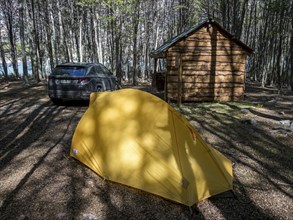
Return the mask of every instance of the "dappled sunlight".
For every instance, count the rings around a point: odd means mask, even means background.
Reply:
[[[103,107],[103,112],[101,113],[100,117],[99,121],[100,120],[101,125],[104,125],[112,121],[113,120],[117,120],[115,119],[119,118],[120,114],[119,109],[111,108],[109,108],[105,107],[104,109]]]
[[[116,155],[116,154],[119,155],[119,158],[115,158],[110,156],[113,160],[119,160],[119,162],[121,170],[125,169],[131,169],[135,170],[138,163],[139,165],[142,160],[143,155],[139,152],[136,150],[139,146],[137,142],[136,142],[131,138],[126,138],[126,140],[123,140],[120,145],[117,146],[117,153],[115,151],[115,157]],[[112,153],[110,152],[109,152],[110,154]],[[107,165],[110,166],[110,164]]]
[[[159,150],[161,153],[165,151],[164,146],[162,147],[157,147],[158,144],[157,139],[153,134],[154,133],[149,132],[145,132],[147,133],[142,134],[140,140],[139,138],[139,143],[143,146],[150,146],[150,150]]]
[[[71,135],[67,135],[72,119],[76,112],[69,113],[64,111],[64,107],[53,106],[43,100],[39,101],[37,96],[33,96],[29,99],[23,98],[23,101],[14,106],[13,110],[20,114],[19,121],[13,122],[14,128],[11,132],[8,129],[8,134],[1,139],[1,150],[0,148],[1,157],[0,161],[1,165],[0,174],[1,172],[1,188],[0,209],[1,217],[5,219],[1,213],[10,213],[17,218],[22,218],[26,213],[38,210],[43,210],[45,204],[49,207],[54,207],[56,212],[59,208],[49,200],[54,196],[54,199],[63,197],[64,202],[67,195],[63,193],[64,187],[55,177],[59,175],[65,167],[59,166],[65,159],[62,154],[64,143],[60,143],[71,137]],[[4,116],[0,121],[4,124]],[[47,193],[50,187],[54,189]],[[3,112],[3,116],[10,112]],[[65,125],[64,121],[69,121]],[[60,204],[61,200],[55,204]],[[8,128],[9,124],[4,126]]]
[[[286,204],[292,197],[291,183],[292,177],[292,165],[291,161],[292,151],[290,144],[292,137],[290,131],[284,139],[277,138],[273,133],[272,126],[276,126],[274,120],[281,120],[289,115],[286,111],[284,116],[276,112],[272,111],[275,107],[269,110],[264,108],[257,103],[254,104],[246,102],[228,102],[226,103],[191,103],[182,105],[179,110],[188,117],[199,130],[206,141],[214,146],[226,155],[233,161],[234,183],[234,191],[242,200],[255,202],[255,207],[261,211],[261,215],[266,215],[269,210],[271,216],[277,216],[281,214],[283,209],[288,206]],[[258,204],[264,204],[258,200],[260,195],[266,200],[272,204],[273,208],[262,207]],[[218,208],[222,209],[224,200],[211,200]],[[255,120],[256,124],[243,123],[252,118]],[[272,200],[269,194],[278,195],[278,199]],[[266,112],[266,114],[261,114],[258,112]],[[229,216],[229,212],[224,215]],[[286,109],[286,105],[282,108]],[[269,120],[270,122],[264,120]]]
[[[211,160],[204,158],[211,154],[200,144],[201,139],[191,126],[184,130],[187,121],[163,102],[153,99],[156,106],[152,115],[151,105],[143,103],[150,100],[131,96],[126,97],[138,103],[135,110],[122,111],[125,107],[118,102],[109,100],[101,107],[101,100],[97,97],[97,108],[88,108],[89,118],[101,119],[101,112],[108,116],[99,121],[103,126],[91,122],[85,123],[80,119],[88,107],[73,104],[58,106],[44,100],[40,101],[38,94],[26,92],[15,98],[4,97],[0,102],[1,138],[0,160],[1,164],[0,171],[1,177],[0,186],[0,219],[37,219],[41,216],[46,219],[83,219],[88,218],[115,219],[137,216],[152,219],[170,218],[183,219],[190,219],[189,208],[169,201],[170,198],[191,201],[196,197],[206,198],[219,189],[210,187],[205,182],[205,178],[215,182],[215,186],[222,185],[214,174],[214,178],[203,164]],[[176,107],[200,133],[203,140],[222,152],[233,161],[233,187],[237,198],[212,197],[197,204],[201,214],[195,216],[200,219],[212,218],[216,215],[220,218],[254,217],[259,218],[265,217],[277,218],[281,216],[291,216],[289,205],[292,198],[292,165],[291,160],[292,148],[291,144],[292,132],[285,131],[277,135],[279,131],[272,128],[280,125],[279,120],[291,119],[292,113],[290,106],[291,96],[279,96],[275,105],[268,109],[265,102],[250,102],[185,103],[180,108]],[[79,121],[85,127],[81,133],[83,138],[79,140],[78,154],[89,158],[83,161],[86,166],[73,159],[68,155],[74,129]],[[169,195],[169,199],[164,199],[146,192],[125,186],[129,180],[139,183],[137,188],[154,193],[157,188]],[[100,174],[101,178],[91,171],[108,169],[114,170],[112,173],[116,179],[125,180],[125,185],[114,183],[108,176]],[[121,112],[129,116],[128,123],[117,123]],[[242,119],[256,118],[256,125],[242,123]],[[183,140],[175,140],[173,136],[184,132]],[[220,161],[219,166],[230,166],[224,159]],[[98,150],[103,146],[99,143],[107,144],[102,153]],[[135,120],[140,113],[144,115],[140,121]],[[115,169],[116,161],[124,165]],[[176,154],[178,145],[185,146]],[[276,98],[265,95],[265,100]],[[90,160],[95,156],[98,160]],[[101,165],[100,160],[106,164]],[[111,124],[111,129],[106,127]],[[91,149],[97,149],[97,153]],[[105,109],[110,113],[106,114]]]
[[[237,174],[240,180],[247,183],[251,186],[255,183],[254,179],[257,178],[262,179],[261,185],[267,183],[271,184],[282,192],[288,197],[288,193],[282,189],[282,185],[279,185],[275,182],[283,182],[287,185],[292,177],[292,170],[288,167],[286,165],[290,159],[290,149],[278,140],[273,138],[263,129],[261,124],[255,126],[247,124],[242,124],[236,119],[239,118],[234,116],[227,112],[216,112],[218,111],[207,112],[207,116],[203,121],[196,117],[197,113],[194,110],[192,120],[195,120],[205,131],[204,135],[208,141],[208,142],[221,145],[221,150],[234,161],[246,167],[250,174],[249,176],[238,171]],[[232,105],[227,102],[228,107],[233,107],[235,112],[238,112],[240,119],[245,114],[241,112],[241,108],[237,106],[242,103],[236,103]],[[267,176],[268,171],[272,169],[282,169],[282,172],[275,172],[269,176]],[[252,107],[254,110],[256,107]]]
[[[87,165],[98,174],[104,178],[149,192],[180,203],[190,206],[203,199],[232,188],[231,182],[225,180],[222,169],[226,169],[226,166],[216,165],[221,159],[215,160],[216,155],[209,154],[209,147],[202,141],[195,141],[196,133],[189,123],[167,103],[148,93],[132,89],[126,89],[103,94],[99,93],[91,95],[91,104],[81,120],[75,132],[72,143],[71,155]]]

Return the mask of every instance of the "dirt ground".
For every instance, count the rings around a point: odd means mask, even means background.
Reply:
[[[104,180],[78,162],[68,156],[73,134],[76,126],[86,109],[88,103],[78,102],[69,102],[59,106],[53,105],[47,97],[45,82],[25,87],[21,82],[14,82],[0,85],[0,219],[159,219],[292,219],[293,213],[293,180],[293,94],[289,92],[280,96],[274,88],[263,89],[254,84],[248,84],[244,102],[186,103],[179,108],[173,104],[176,109],[182,113],[209,144],[220,151],[233,161],[234,183],[234,189],[235,197],[214,197],[201,202],[196,205],[198,212],[191,213],[188,207],[184,206],[144,192]]]

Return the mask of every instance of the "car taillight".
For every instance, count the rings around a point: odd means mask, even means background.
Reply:
[[[48,79],[48,85],[51,86],[52,86],[56,83],[57,83],[58,80],[56,80],[55,76],[49,76]]]
[[[53,76],[49,76],[49,80],[52,81],[54,81],[56,78]]]
[[[79,79],[78,80],[78,84],[83,85],[89,82],[89,79],[81,78]]]

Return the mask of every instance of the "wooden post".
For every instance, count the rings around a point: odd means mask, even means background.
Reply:
[[[179,68],[178,83],[178,106],[180,107],[182,103],[182,82],[183,66],[182,59],[182,55],[180,52],[179,61]]]
[[[154,84],[151,86],[156,87],[156,82],[157,68],[157,60],[159,59],[155,58],[154,59],[154,70],[152,82]]]
[[[167,71],[165,73],[165,80],[164,85],[165,83],[164,88],[164,99],[167,103],[168,102],[167,98],[168,100],[168,93],[167,95],[168,90],[167,86],[168,88],[167,74],[168,76],[168,68]]]

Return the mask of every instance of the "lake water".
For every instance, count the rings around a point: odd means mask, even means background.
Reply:
[[[7,63],[8,75],[14,75],[14,72],[13,68],[12,63]],[[18,62],[18,71],[21,77],[23,74],[23,67],[21,62]],[[31,75],[32,75],[32,71],[31,64],[29,61],[27,66],[28,70],[28,74]],[[2,64],[0,64],[0,70],[1,74],[4,74],[4,70]]]
[[[14,72],[13,68],[12,63],[7,63],[8,73],[8,75],[15,75]],[[23,69],[22,62],[19,61],[18,63],[18,67],[19,75],[22,76],[23,74]],[[32,75],[32,71],[31,62],[29,61],[27,62],[28,74],[31,75]],[[44,67],[45,71],[47,74],[50,73],[50,65],[46,64],[44,64]],[[4,75],[4,71],[3,68],[2,63],[0,63],[0,75]]]

